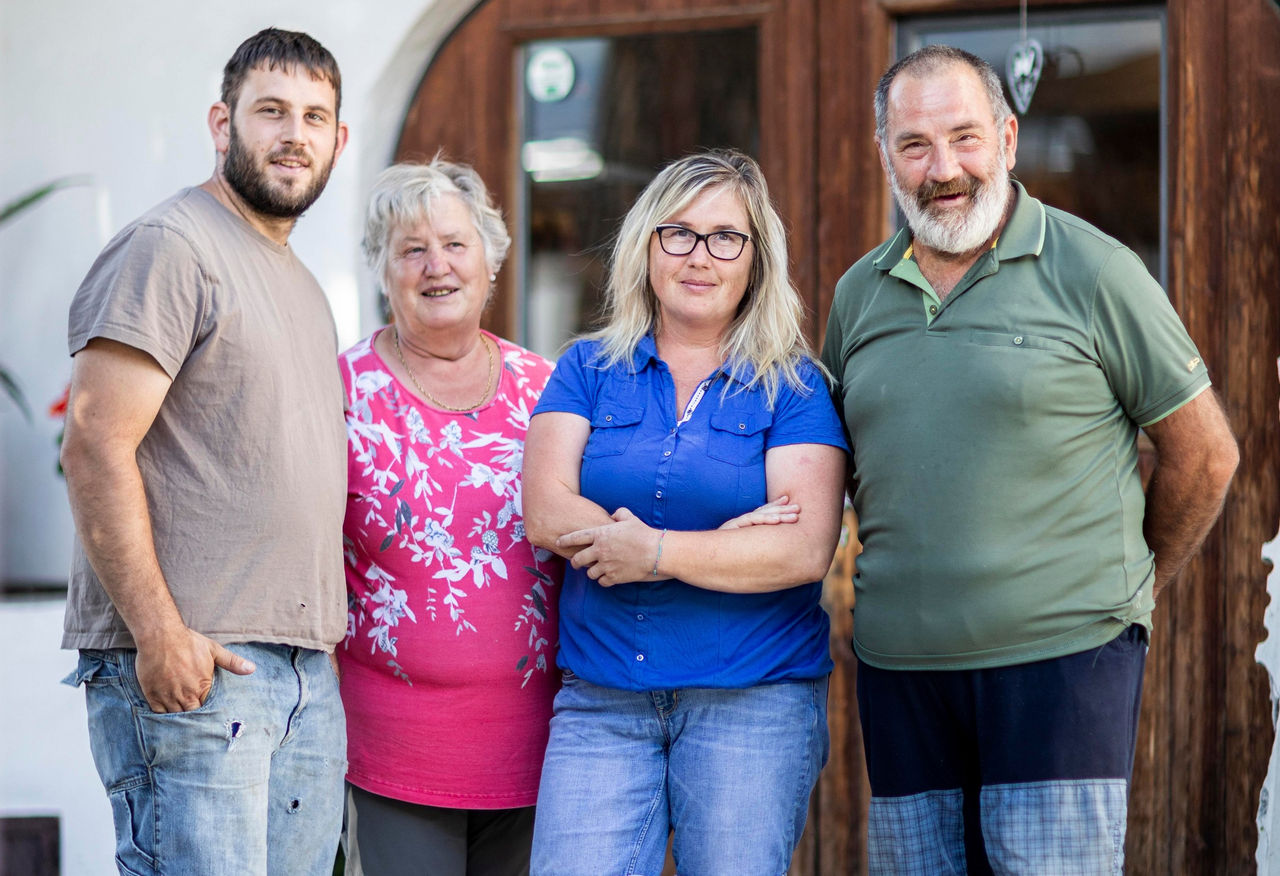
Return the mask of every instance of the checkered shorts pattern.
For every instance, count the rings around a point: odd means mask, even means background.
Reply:
[[[1128,786],[1123,779],[1101,779],[1012,784],[985,787],[980,791],[982,831],[989,863],[996,874],[1059,876],[1100,876],[1123,873]],[[963,876],[966,872],[962,790],[958,789],[895,797],[873,797],[869,817],[869,873],[885,876]]]

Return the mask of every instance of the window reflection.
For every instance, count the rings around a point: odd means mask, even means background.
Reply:
[[[641,190],[665,162],[698,149],[731,146],[758,156],[757,36],[754,27],[700,32],[531,42],[524,47],[521,60],[521,166],[522,192],[520,245],[524,251],[522,314],[525,346],[553,359],[567,340],[597,324],[611,235]]]
[[[1043,73],[1026,115],[1019,117],[1019,143],[1013,172],[1036,198],[1085,219],[1132,248],[1156,277],[1163,277],[1163,144],[1161,139],[1163,11],[1152,9],[1098,14],[1030,13],[1028,35],[1041,43],[1046,55]],[[900,29],[900,51],[904,54],[922,45],[938,43],[957,46],[982,57],[1004,75],[1008,47],[1021,36],[1016,15],[951,19],[906,19]]]

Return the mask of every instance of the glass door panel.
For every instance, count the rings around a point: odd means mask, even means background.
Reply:
[[[664,163],[701,148],[734,147],[757,156],[759,143],[756,28],[538,41],[524,45],[520,53],[520,201],[518,213],[522,343],[544,356],[555,359],[569,338],[598,324],[611,238],[636,196]]]
[[[1154,276],[1163,279],[1165,262],[1163,105],[1164,12],[1159,8],[1063,13],[1031,11],[1027,35],[1039,41],[1046,55],[1042,76],[1026,114],[1019,116],[1019,139],[1014,174],[1036,198],[1085,219],[1129,246],[1140,256]],[[1020,38],[1017,14],[997,16],[904,19],[899,26],[899,51],[902,55],[926,44],[951,44],[984,58],[1004,76],[1008,48]]]

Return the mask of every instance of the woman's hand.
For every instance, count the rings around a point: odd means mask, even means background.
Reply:
[[[799,519],[800,505],[789,502],[789,496],[783,495],[776,499],[740,516],[730,519],[717,528],[721,530],[726,530],[743,528],[756,525],[770,525],[790,523],[795,523]]]
[[[659,548],[664,534],[642,522],[628,508],[620,508],[612,515],[613,523],[575,531],[558,538],[555,546],[560,551],[576,550],[570,561],[575,568],[586,569],[589,577],[606,587],[635,581],[658,580],[669,577],[653,570],[659,565]],[[720,530],[739,529],[759,525],[793,524],[799,520],[800,505],[789,502],[789,496],[784,495],[722,524]]]
[[[602,586],[609,587],[617,584],[647,580],[656,580],[664,576],[651,574],[656,564],[662,533],[645,524],[626,508],[620,508],[612,515],[613,523],[567,533],[556,540],[557,549],[578,549],[570,560],[574,568],[587,570],[587,575]]]

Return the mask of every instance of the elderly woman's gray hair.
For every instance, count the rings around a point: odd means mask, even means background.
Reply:
[[[466,204],[476,230],[481,238],[489,270],[494,274],[500,269],[510,248],[511,238],[503,219],[480,176],[468,165],[446,161],[437,156],[429,163],[398,163],[386,169],[376,179],[369,199],[362,247],[368,264],[381,284],[385,282],[389,241],[396,229],[430,219],[435,202],[444,195],[456,195]]]

